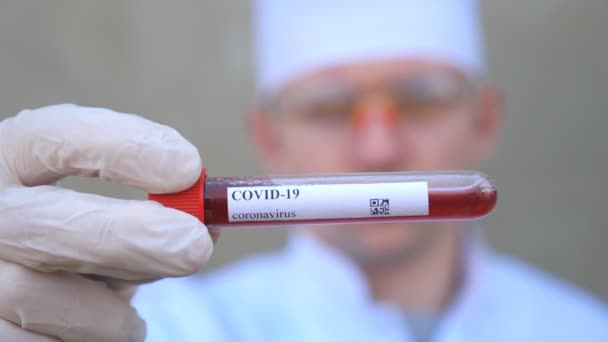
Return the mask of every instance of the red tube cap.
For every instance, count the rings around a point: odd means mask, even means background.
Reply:
[[[205,182],[207,174],[205,168],[203,168],[200,177],[193,186],[181,192],[165,194],[148,194],[148,199],[159,203],[166,207],[168,207],[183,211],[196,217],[202,222],[204,223],[204,196]]]

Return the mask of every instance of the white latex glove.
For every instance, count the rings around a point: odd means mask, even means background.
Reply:
[[[145,324],[129,304],[133,285],[163,277],[185,276],[199,271],[209,259],[213,245],[207,229],[195,217],[150,201],[121,200],[76,192],[49,185],[67,175],[94,176],[154,193],[176,192],[191,186],[200,175],[201,162],[196,148],[174,130],[134,115],[121,114],[105,109],[61,105],[27,111],[0,122],[0,341],[144,341]]]

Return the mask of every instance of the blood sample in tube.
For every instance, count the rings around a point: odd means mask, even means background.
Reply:
[[[497,196],[494,182],[482,173],[472,171],[418,172],[363,173],[348,174],[263,177],[207,177],[205,169],[194,186],[182,192],[170,194],[150,194],[149,199],[196,216],[209,228],[304,225],[313,224],[453,220],[473,220],[485,216],[494,208]]]

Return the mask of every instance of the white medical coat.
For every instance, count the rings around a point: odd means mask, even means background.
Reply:
[[[344,256],[305,234],[295,234],[284,251],[251,258],[207,275],[177,279],[167,279],[141,287],[132,302],[148,324],[148,342],[243,341],[309,341],[320,342],[357,341],[416,342],[405,314],[389,303],[376,302],[370,298],[367,285],[357,267]],[[604,305],[578,289],[550,277],[516,260],[491,252],[479,238],[471,238],[472,242],[466,244],[464,282],[460,292],[435,324],[431,342],[454,342],[575,341],[608,342],[608,312]]]

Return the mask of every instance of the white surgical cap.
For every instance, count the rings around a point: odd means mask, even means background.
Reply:
[[[277,90],[288,81],[302,74],[335,64],[383,58],[403,57],[430,59],[455,65],[469,74],[478,75],[484,71],[484,53],[476,0],[283,0],[255,0],[254,12],[257,87],[260,92]]]

